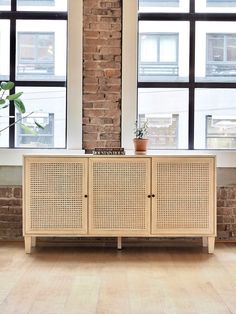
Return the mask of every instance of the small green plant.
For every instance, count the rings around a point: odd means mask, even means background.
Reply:
[[[143,122],[137,121],[136,119],[134,133],[136,138],[140,139],[145,138],[148,134],[148,120],[147,120]]]
[[[26,110],[25,106],[22,100],[21,99],[23,92],[20,92],[12,94],[7,94],[14,88],[15,84],[13,82],[9,81],[7,82],[1,82],[0,85],[0,110],[4,109],[8,107],[10,103],[10,101],[12,101],[17,111],[21,114],[25,114]],[[26,118],[32,114],[34,112],[31,112],[24,116],[22,116],[17,120],[16,120],[11,124],[7,126],[2,129],[0,129],[0,133],[5,130],[9,128],[17,123],[19,123],[25,118]],[[34,134],[35,132],[25,125],[26,124],[21,123],[21,127],[23,128],[25,132],[29,133]],[[38,128],[44,128],[36,121],[34,121],[34,122]]]

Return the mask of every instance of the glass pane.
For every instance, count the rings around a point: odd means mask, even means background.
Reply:
[[[189,10],[189,0],[139,0],[139,12],[188,12]]]
[[[65,148],[66,114],[66,92],[65,88],[53,87],[18,87],[16,91],[24,91],[22,98],[26,107],[27,111],[24,115],[23,123],[32,130],[32,134],[26,132],[18,123],[16,129],[16,147],[30,147],[53,148]],[[37,122],[45,128],[43,129],[38,128],[33,121]],[[16,115],[16,119],[22,118],[18,112]]]
[[[0,109],[0,147],[8,147],[9,145],[9,130],[10,129],[6,128],[9,124],[9,109],[7,108],[3,109]]]
[[[148,88],[149,89],[141,88],[138,91],[138,116],[140,121],[149,120],[149,149],[188,149],[188,89],[180,89],[160,88],[156,89]]]
[[[236,149],[236,105],[235,107],[236,90],[230,89],[196,89],[195,94],[195,141],[194,139],[196,149]]]
[[[236,22],[197,22],[196,29],[196,47],[201,47],[201,49],[196,49],[196,60],[195,65],[196,81],[215,82],[227,82],[236,81],[236,30],[234,34],[233,32],[236,28]]]
[[[67,11],[67,0],[17,0],[17,8],[18,10],[27,11]]]
[[[236,0],[197,0],[199,1],[195,1],[195,6],[196,12],[210,12],[227,13],[231,13],[236,12]]]
[[[10,0],[0,0],[0,11],[9,10],[10,10]]]
[[[21,21],[17,21],[17,41],[16,64],[16,72],[17,80],[53,80],[64,81],[66,78],[66,46],[67,42],[66,35],[66,21],[44,21],[43,26],[41,21]]]
[[[166,22],[154,21],[139,21],[139,34],[140,38],[139,43],[139,63],[138,67],[139,81],[188,81],[189,69],[189,22],[174,22],[170,21]]]
[[[9,66],[10,44],[10,21],[6,20],[0,20],[0,81],[9,80]]]

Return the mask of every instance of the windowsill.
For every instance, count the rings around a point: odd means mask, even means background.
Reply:
[[[72,155],[79,156],[84,155],[84,151],[77,149],[0,149],[0,166],[22,166],[23,156],[27,154],[34,155],[63,155],[61,156]],[[151,150],[153,151],[148,151],[147,155],[181,155],[189,156],[200,155],[216,155],[216,161],[217,167],[222,168],[236,168],[236,151],[218,150],[157,150]],[[126,153],[128,155],[133,154],[133,150],[127,150]]]

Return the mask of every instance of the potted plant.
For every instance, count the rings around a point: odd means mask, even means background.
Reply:
[[[19,113],[24,114],[26,111],[24,104],[20,97],[22,96],[23,92],[20,92],[8,95],[7,93],[13,89],[15,85],[13,82],[9,81],[7,82],[1,82],[0,85],[0,110],[8,107],[11,100],[12,101],[13,101],[15,107]],[[31,115],[34,112],[31,112],[24,116],[23,116],[11,124],[7,126],[2,129],[0,129],[0,134],[2,133],[1,132],[20,122],[25,118]],[[30,128],[25,125],[26,124],[21,123],[21,127],[23,128],[25,132],[30,133],[35,133]],[[43,128],[37,121],[33,121],[39,128]]]
[[[135,152],[140,152],[142,153],[147,151],[147,147],[149,139],[145,137],[148,135],[148,120],[147,120],[142,123],[137,121],[135,123],[135,127],[134,131],[135,137],[133,140],[134,144]]]

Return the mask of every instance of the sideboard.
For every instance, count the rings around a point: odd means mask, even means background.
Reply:
[[[208,253],[213,253],[216,233],[216,173],[215,156],[210,155],[190,156],[153,156],[149,155],[119,156],[100,156],[84,155],[78,156],[24,155],[23,205],[23,224],[26,253],[30,253],[36,242],[36,237],[65,236],[117,237],[119,249],[122,244],[122,237],[201,237],[203,246],[208,246]]]

